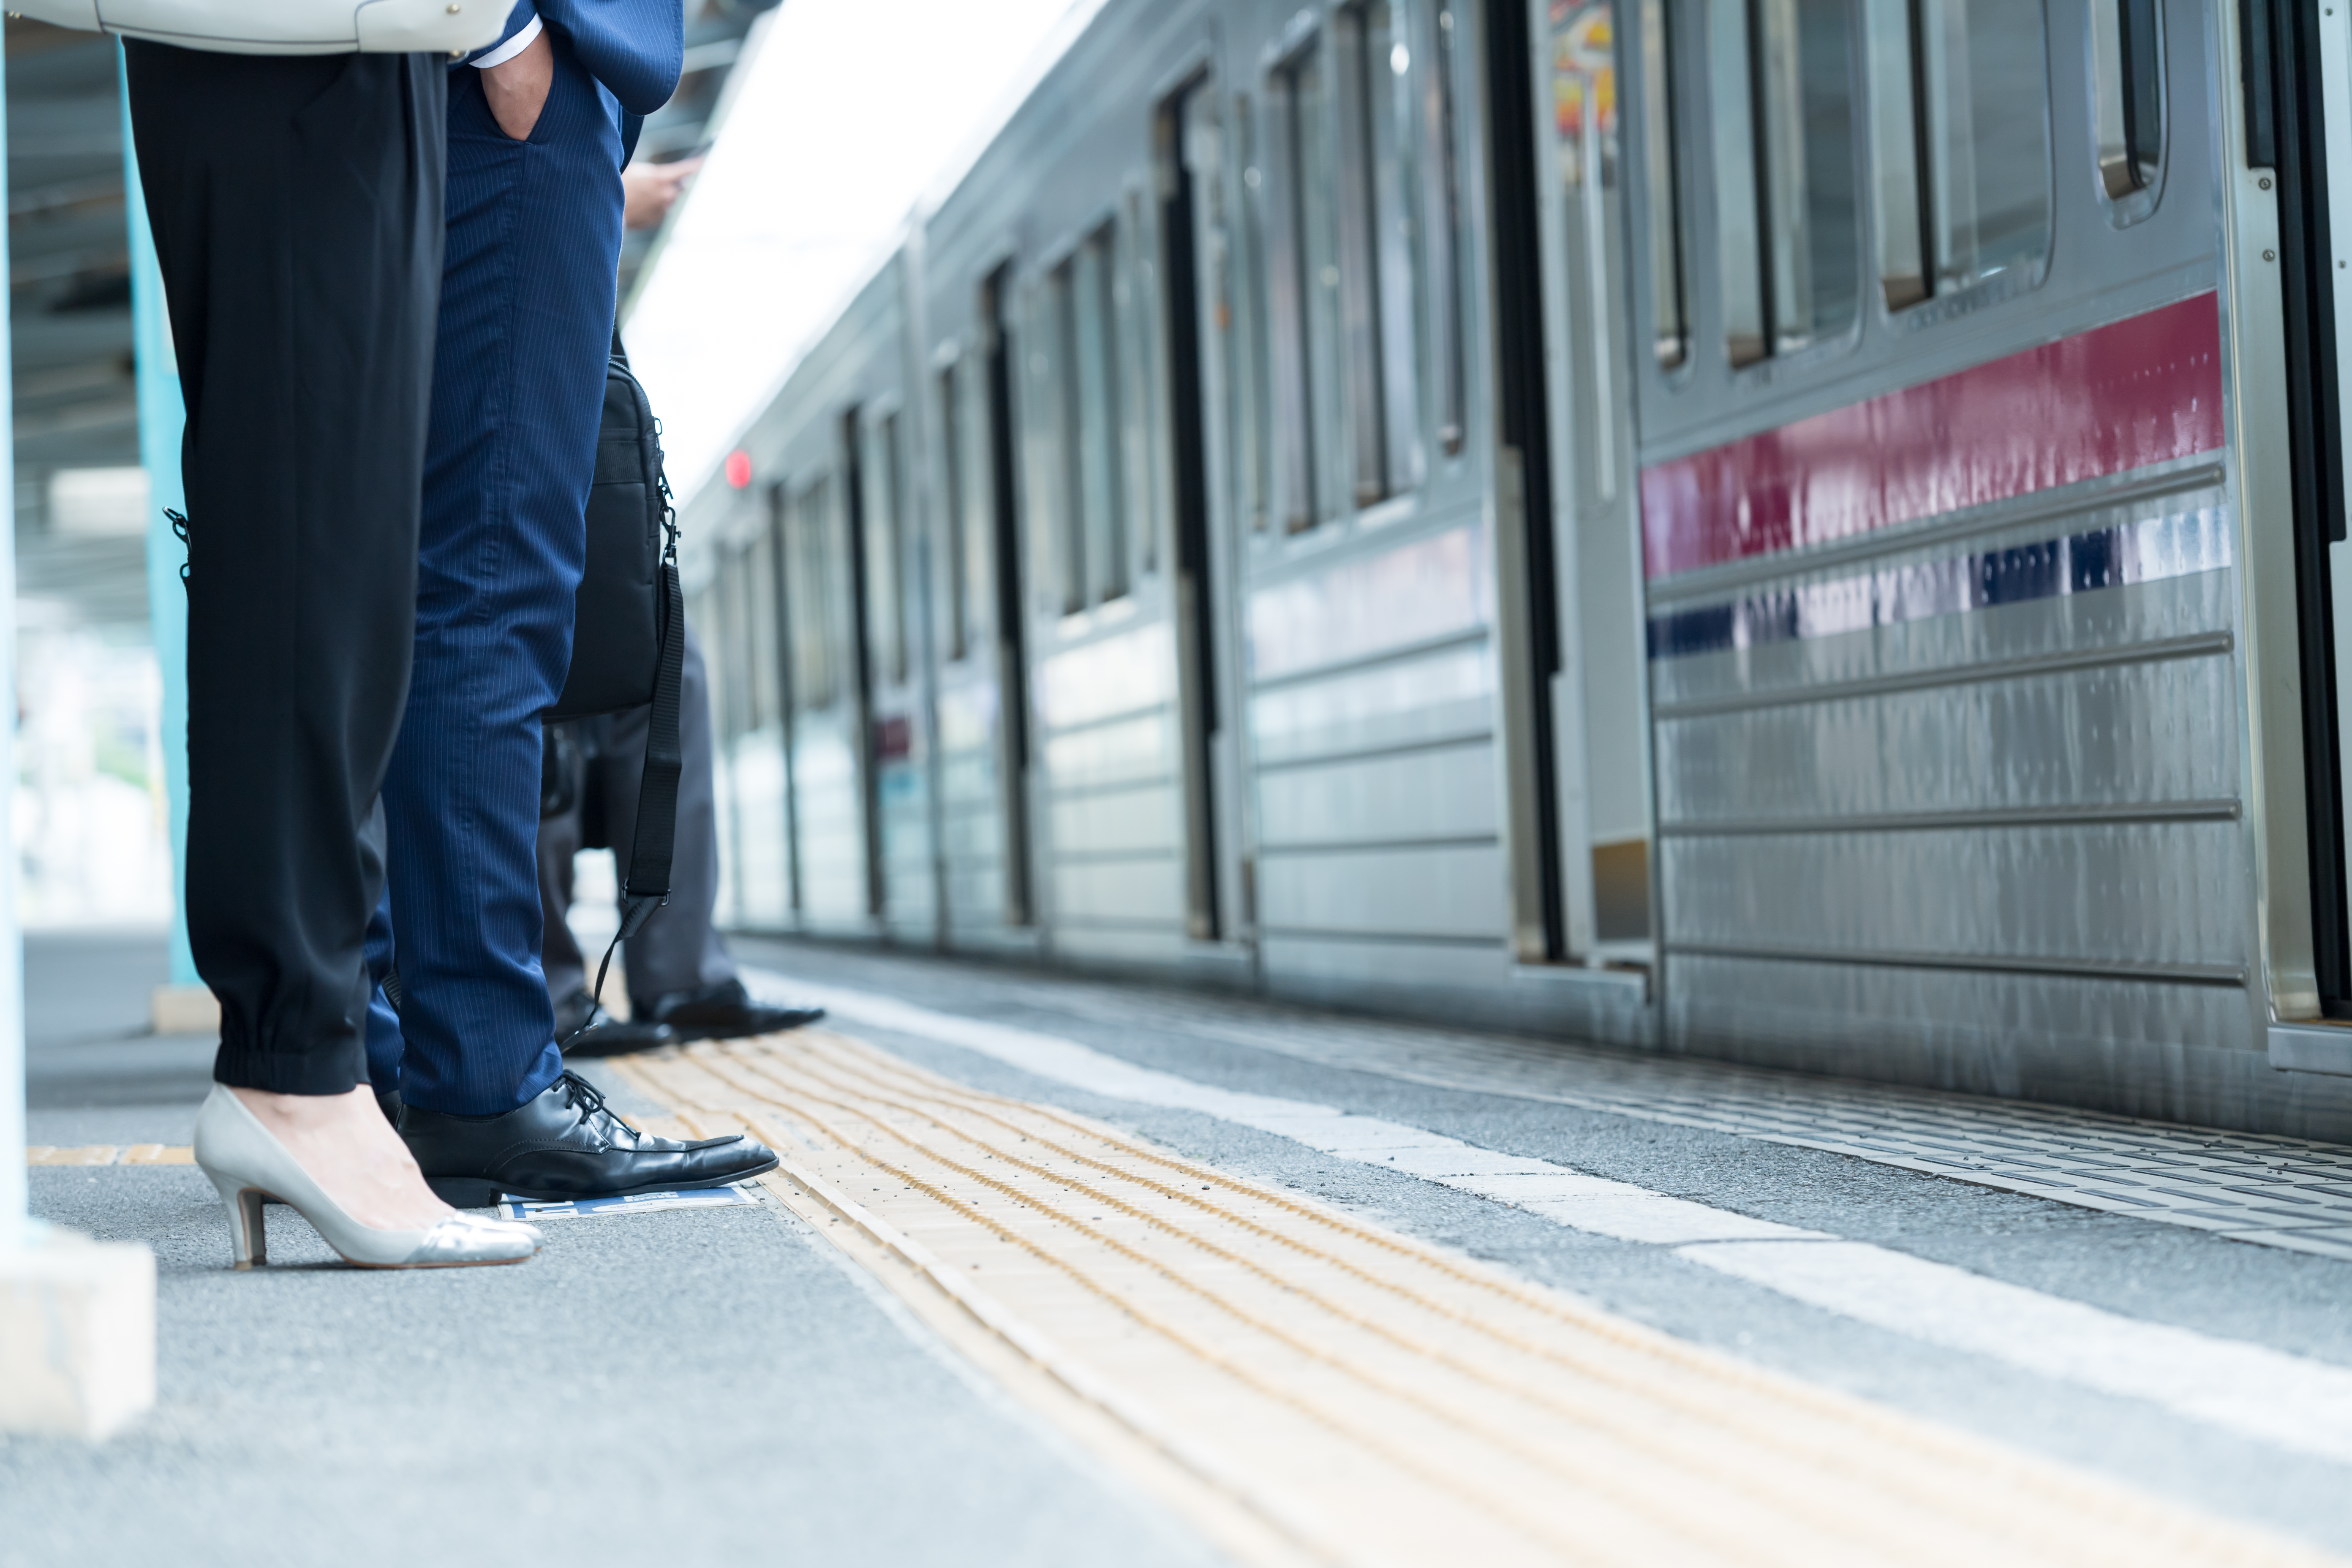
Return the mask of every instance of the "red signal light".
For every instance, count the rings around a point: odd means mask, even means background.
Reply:
[[[748,488],[751,478],[751,462],[747,451],[737,449],[730,454],[726,459],[724,470],[726,479],[731,488],[740,489]]]

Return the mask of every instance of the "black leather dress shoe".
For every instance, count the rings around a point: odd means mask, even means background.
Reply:
[[[685,1142],[642,1134],[604,1107],[604,1097],[583,1079],[568,1071],[546,1091],[516,1110],[494,1117],[464,1117],[407,1106],[400,1130],[434,1193],[457,1207],[487,1207],[507,1194],[541,1201],[565,1201],[723,1185],[760,1174],[779,1163],[769,1148],[740,1135]]]
[[[752,1003],[740,980],[732,979],[704,990],[664,995],[644,1012],[670,1028],[679,1040],[723,1039],[781,1032],[814,1023],[826,1016],[823,1007],[771,1007]]]
[[[622,1020],[608,1018],[592,1027],[586,1027],[596,1008],[586,988],[577,988],[554,1004],[556,1037],[567,1058],[598,1058],[649,1049],[675,1043],[677,1036],[667,1026],[648,1017]]]
[[[676,1043],[678,1037],[668,1026],[657,1023],[632,1019],[606,1021],[586,1029],[559,1037],[565,1058],[601,1058],[652,1049]]]

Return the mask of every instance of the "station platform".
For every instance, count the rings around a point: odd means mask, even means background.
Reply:
[[[162,1263],[160,1407],[108,1446],[0,1438],[0,1564],[167,1553],[173,1562],[533,1563],[658,1551],[839,1563],[2305,1563],[2352,1555],[2352,1150],[1349,1017],[1245,1000],[834,947],[740,942],[756,989],[830,1007],[818,1028],[588,1065],[618,1109],[667,1128],[748,1128],[784,1157],[751,1205],[548,1222],[547,1250],[522,1268],[406,1276],[343,1269],[290,1211],[270,1210],[272,1268],[235,1275],[211,1190],[184,1157],[210,1042],[134,1035],[146,951],[130,938],[48,951],[28,947],[35,1212],[108,1238],[149,1241]]]

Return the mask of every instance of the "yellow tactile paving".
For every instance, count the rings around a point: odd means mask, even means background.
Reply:
[[[27,1164],[92,1166],[121,1164],[155,1165],[184,1165],[194,1163],[192,1147],[146,1143],[125,1146],[101,1145],[72,1146],[33,1146],[27,1149]]]
[[[1349,1563],[1871,1564],[2319,1564],[2322,1555],[2080,1473],[1748,1366],[1311,1201],[1231,1176],[1074,1115],[977,1092],[841,1035],[806,1032],[626,1059],[622,1069],[691,1129],[750,1128],[783,1155],[778,1194],[1024,1393],[1078,1426],[1249,1559]]]

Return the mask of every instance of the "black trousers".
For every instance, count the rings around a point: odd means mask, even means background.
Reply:
[[[223,1011],[217,1080],[280,1093],[336,1094],[365,1081],[363,934],[383,887],[381,788],[406,700],[415,609],[420,496],[443,247],[446,60],[425,56],[241,57],[131,40],[125,55],[134,142],[168,304],[187,417],[182,458],[189,528],[189,816],[184,900],[193,957]]]
[[[719,875],[712,724],[706,668],[691,626],[685,634],[680,724],[682,759],[670,898],[625,945],[624,964],[633,1015],[648,1018],[664,999],[686,996],[739,978],[737,967],[713,925]],[[627,877],[649,731],[650,707],[576,724],[583,743],[567,809],[540,820],[537,868],[543,907],[542,965],[551,996],[558,1002],[593,984],[592,955],[583,955],[565,921],[572,900],[572,858],[583,847],[610,847],[621,879]]]

